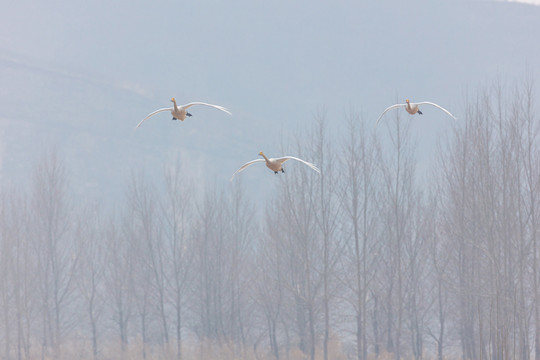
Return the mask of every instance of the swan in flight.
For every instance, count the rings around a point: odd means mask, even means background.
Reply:
[[[291,159],[299,161],[310,167],[312,169],[319,173],[321,171],[313,164],[298,158],[290,156],[286,156],[278,158],[268,158],[262,151],[258,154],[264,158],[262,159],[256,159],[248,162],[243,165],[234,173],[230,179],[232,181],[235,175],[254,163],[262,162],[266,162],[266,166],[270,169],[276,174],[280,171],[284,174],[284,170],[282,164],[286,161]]]
[[[436,107],[443,111],[450,116],[455,119],[456,119],[456,117],[452,115],[449,111],[438,105],[434,103],[430,102],[425,102],[411,103],[408,98],[407,100],[406,98],[406,104],[396,104],[386,108],[377,120],[376,125],[378,124],[380,120],[386,112],[392,109],[400,107],[404,107],[407,112],[412,115],[416,114],[417,113],[421,115],[423,114],[419,109],[419,105],[431,105]]]
[[[186,116],[193,116],[186,110],[190,107],[196,105],[202,105],[212,107],[232,115],[229,110],[224,107],[217,105],[210,104],[202,102],[192,102],[184,105],[178,106],[174,97],[169,101],[173,102],[174,106],[169,108],[165,108],[159,109],[151,113],[147,116],[141,121],[139,123],[136,127],[137,128],[146,120],[152,116],[160,112],[164,112],[166,111],[170,112],[173,117],[172,120],[179,120],[184,121],[186,118]]]

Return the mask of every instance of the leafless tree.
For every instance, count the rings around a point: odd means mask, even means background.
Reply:
[[[108,294],[109,303],[107,304],[112,314],[112,320],[118,327],[118,331],[120,343],[120,349],[122,360],[125,356],[126,349],[128,342],[128,332],[133,310],[133,270],[134,266],[133,255],[129,238],[123,235],[115,218],[111,218],[105,225],[106,259],[105,287]]]
[[[430,304],[428,310],[431,315],[431,321],[427,320],[426,329],[427,335],[433,339],[436,345],[437,359],[444,360],[444,350],[448,325],[449,303],[450,287],[448,278],[452,276],[447,256],[451,251],[454,246],[443,231],[443,219],[441,219],[441,206],[438,200],[441,194],[440,189],[435,186],[429,202],[424,209],[428,215],[424,230],[428,249],[426,259],[427,266],[431,269],[431,275],[426,279],[426,283],[428,290],[428,300]]]
[[[1,196],[0,215],[1,273],[1,278],[3,319],[3,326],[0,326],[4,333],[4,355],[6,359],[13,358],[12,353],[16,354],[15,359],[29,358],[34,332],[31,330],[35,327],[36,299],[34,292],[37,287],[36,266],[36,254],[31,246],[30,235],[30,223],[27,200],[24,194],[13,188],[3,189]]]
[[[196,318],[194,330],[201,341],[217,342],[220,346],[224,339],[224,311],[223,307],[224,291],[223,285],[225,281],[223,253],[226,247],[224,235],[226,228],[223,196],[212,190],[207,189],[202,200],[198,205],[198,212],[194,223],[193,240],[195,257],[194,262],[194,269],[197,273],[196,282],[193,286],[193,311]]]
[[[157,193],[152,185],[142,176],[133,175],[127,196],[129,220],[125,224],[125,235],[129,238],[132,245],[133,257],[136,265],[133,269],[135,302],[140,321],[143,352],[143,358],[146,358],[147,351],[146,346],[149,342],[149,335],[152,324],[152,311],[154,306],[161,326],[162,343],[168,344],[169,338],[168,319],[165,308],[167,275],[165,269],[165,255],[164,244],[159,216],[159,211]]]
[[[190,242],[190,225],[191,213],[189,209],[192,205],[192,186],[186,178],[182,176],[181,167],[178,162],[172,167],[165,170],[165,192],[161,204],[163,218],[164,236],[166,240],[164,253],[168,275],[167,280],[167,293],[174,311],[176,339],[176,359],[182,359],[182,339],[183,317],[191,265],[193,260],[193,248]]]
[[[387,300],[384,306],[386,310],[386,327],[385,331],[387,339],[386,347],[387,351],[395,353],[396,360],[401,358],[401,347],[404,316],[405,292],[405,275],[409,264],[405,261],[406,255],[404,245],[414,240],[414,223],[415,205],[418,200],[417,190],[415,188],[415,171],[414,146],[412,142],[409,122],[401,118],[397,112],[393,124],[389,126],[388,135],[391,141],[390,149],[383,152],[379,162],[383,176],[385,196],[381,200],[383,205],[380,210],[385,230],[382,235],[386,243],[386,260],[384,273],[386,276],[383,280],[382,288],[385,293],[378,298]]]
[[[3,310],[2,319],[2,326],[0,326],[3,336],[1,336],[4,342],[4,357],[9,359],[11,346],[10,339],[10,333],[8,329],[10,329],[11,321],[9,311],[11,305],[12,297],[11,271],[9,270],[14,267],[12,262],[13,254],[13,241],[11,231],[9,231],[10,225],[8,215],[10,210],[6,203],[6,194],[1,194],[0,201],[0,306]]]
[[[299,349],[310,358],[314,360],[317,341],[317,330],[319,314],[319,306],[323,306],[325,267],[324,256],[325,252],[323,238],[319,226],[317,209],[320,204],[320,200],[317,196],[321,186],[319,175],[311,170],[304,167],[296,167],[294,173],[288,173],[283,178],[277,190],[280,195],[278,210],[283,216],[278,224],[280,231],[280,250],[285,256],[286,289],[292,297],[295,311],[294,315],[296,332],[299,340]],[[298,143],[299,156],[303,156],[303,151],[311,153],[315,143]]]
[[[374,240],[377,218],[376,199],[377,177],[376,151],[378,147],[375,137],[367,132],[361,119],[356,115],[350,114],[348,120],[348,136],[343,140],[342,159],[340,167],[342,177],[340,194],[345,216],[342,226],[345,234],[350,234],[351,242],[347,242],[350,251],[346,255],[351,254],[345,261],[352,266],[350,271],[347,264],[343,275],[355,274],[351,277],[345,276],[345,282],[352,289],[351,305],[355,312],[356,328],[357,360],[367,359],[368,350],[367,331],[367,305],[369,289],[369,285],[374,275],[377,244]]]
[[[228,245],[223,253],[226,257],[226,280],[225,287],[229,293],[226,297],[228,299],[226,329],[230,342],[239,345],[243,348],[246,344],[246,328],[249,315],[252,309],[248,300],[249,292],[249,285],[254,278],[247,270],[250,264],[247,260],[252,256],[253,236],[255,228],[255,215],[254,208],[245,194],[241,181],[237,181],[233,184],[230,192],[226,199],[229,226],[225,237]]]
[[[540,359],[540,299],[538,279],[539,264],[538,259],[537,231],[539,222],[539,215],[537,209],[540,200],[538,196],[540,188],[540,168],[538,164],[540,157],[539,135],[540,125],[535,115],[534,90],[533,81],[529,79],[523,82],[523,86],[519,92],[519,100],[513,105],[513,113],[517,118],[511,118],[512,125],[516,126],[514,132],[518,132],[518,146],[520,146],[520,165],[522,169],[517,175],[518,186],[522,191],[523,195],[518,198],[519,204],[519,235],[520,239],[518,247],[519,259],[519,299],[520,317],[519,336],[522,359],[528,359],[530,354],[529,335],[529,318],[527,308],[528,298],[532,299],[534,322],[534,359]],[[529,257],[530,271],[528,271],[526,265]],[[528,285],[532,281],[532,294]],[[533,274],[532,279],[527,276],[528,272]]]
[[[285,292],[285,270],[283,258],[284,254],[280,252],[281,248],[280,244],[281,240],[281,229],[279,225],[283,220],[278,210],[277,199],[267,205],[267,210],[264,217],[265,221],[262,227],[263,235],[257,248],[256,261],[257,265],[256,270],[256,280],[253,297],[259,306],[262,320],[264,319],[263,331],[267,336],[271,354],[277,359],[280,359],[280,340],[279,331],[280,317],[285,306],[284,302]]]
[[[537,219],[536,206],[538,200],[536,195],[538,170],[534,160],[538,158],[537,138],[538,124],[532,118],[531,87],[526,85],[524,91],[515,91],[511,96],[501,83],[495,83],[492,88],[479,91],[475,99],[466,104],[466,113],[463,126],[456,127],[443,163],[444,236],[456,244],[452,257],[456,274],[456,305],[460,315],[459,323],[463,358],[474,358],[488,356],[495,359],[511,357],[529,359],[529,322],[526,308],[529,279],[525,264],[530,264],[535,270],[535,252]]]
[[[343,240],[338,234],[340,217],[342,212],[337,183],[339,178],[337,168],[337,159],[332,146],[332,140],[326,126],[326,116],[323,111],[315,115],[316,124],[311,140],[312,144],[306,144],[308,149],[313,151],[305,151],[311,154],[321,170],[320,176],[315,178],[319,181],[314,195],[317,200],[313,205],[316,210],[315,218],[322,243],[322,279],[323,285],[322,302],[324,322],[323,345],[323,359],[328,360],[328,347],[330,339],[331,323],[331,303],[336,293],[335,268],[343,253]]]
[[[70,204],[66,178],[65,168],[55,152],[49,152],[35,167],[33,177],[31,207],[34,234],[32,234],[37,255],[38,271],[40,277],[39,288],[41,299],[41,310],[43,332],[42,337],[42,357],[44,357],[48,347],[53,346],[55,357],[60,357],[62,340],[64,331],[72,325],[68,312],[74,288],[73,284],[78,255],[76,247],[72,237],[72,219],[71,215],[72,205]]]
[[[78,251],[80,260],[78,264],[77,277],[77,289],[80,296],[81,304],[84,308],[90,328],[93,358],[97,360],[99,353],[98,341],[100,332],[103,328],[98,326],[104,312],[104,287],[105,265],[103,261],[105,253],[104,247],[105,243],[101,241],[104,237],[105,228],[100,217],[101,210],[97,204],[93,203],[81,214],[76,223],[75,235],[78,241],[79,247]]]

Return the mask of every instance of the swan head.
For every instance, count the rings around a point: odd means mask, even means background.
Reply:
[[[171,100],[169,101],[174,102],[176,101],[174,97],[172,98],[171,99]]]
[[[264,156],[263,152],[261,150],[258,155],[263,156]]]
[[[409,99],[406,99],[406,103],[409,104]]]

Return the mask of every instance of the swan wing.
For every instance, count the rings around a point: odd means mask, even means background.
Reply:
[[[420,102],[415,104],[420,105],[421,105],[425,104],[434,106],[438,108],[446,113],[453,118],[457,120],[455,116],[450,113],[449,111],[437,104],[430,102]]]
[[[384,110],[377,120],[376,122],[376,126],[377,126],[380,120],[384,115],[386,112],[390,110],[399,107],[403,107],[407,105],[405,104],[396,104],[391,106],[390,106]]]
[[[230,111],[224,107],[222,106],[212,104],[201,102],[192,102],[181,106],[185,109],[195,105],[202,105],[212,107],[216,109],[220,110],[229,114],[230,115],[232,115]]]
[[[159,109],[153,112],[148,115],[142,120],[139,123],[136,127],[137,128],[146,120],[152,116],[160,112],[169,111],[169,112],[173,110],[172,106],[171,108],[165,108]]]
[[[320,173],[320,169],[318,168],[313,164],[296,157],[288,156],[286,156],[282,157],[273,159],[281,164],[288,160],[295,160],[301,162],[317,172]]]
[[[240,172],[242,171],[249,166],[255,163],[261,162],[265,162],[265,160],[263,159],[257,159],[250,161],[241,166],[235,173],[231,176],[230,181],[232,181],[235,175]]]

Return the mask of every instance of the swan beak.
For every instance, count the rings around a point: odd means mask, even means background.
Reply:
[[[170,102],[171,100],[171,102],[175,102],[175,98],[173,98],[175,97],[171,98]]]
[[[262,150],[260,153],[259,151],[259,155],[261,155],[262,157],[263,153]]]

